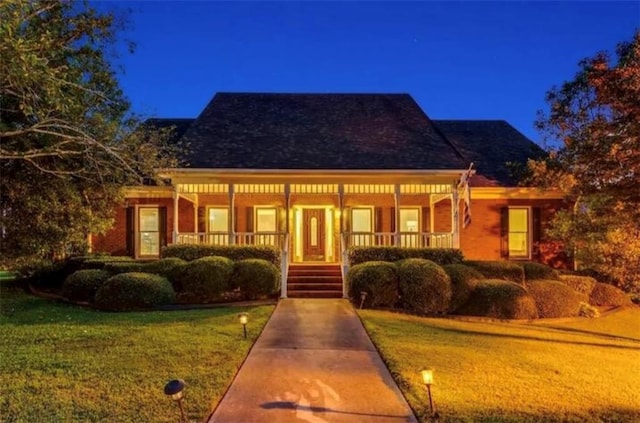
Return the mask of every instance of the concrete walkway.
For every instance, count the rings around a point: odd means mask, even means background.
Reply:
[[[244,423],[333,422],[384,423],[417,422],[415,417],[371,342],[353,308],[347,300],[313,299],[287,299],[280,302],[226,394],[211,417],[209,423]]]

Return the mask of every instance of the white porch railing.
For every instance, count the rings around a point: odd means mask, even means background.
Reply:
[[[345,249],[350,247],[359,246],[398,246],[410,248],[453,248],[453,234],[450,232],[402,232],[398,233],[360,232],[349,232],[343,234]]]
[[[179,233],[177,236],[177,244],[195,244],[218,245],[268,245],[283,249],[286,243],[286,234],[283,232],[275,232],[255,233],[251,232],[235,233],[231,235],[227,232],[204,232],[200,233]]]

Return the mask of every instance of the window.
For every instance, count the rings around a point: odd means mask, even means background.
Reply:
[[[373,233],[373,217],[372,208],[353,208],[351,212],[351,229],[354,233],[352,236],[352,245],[357,246],[367,246],[373,244],[373,236],[368,234]]]
[[[399,212],[400,212],[400,232],[419,232],[419,209],[415,208],[401,208]]]
[[[208,232],[229,232],[229,212],[228,208],[208,208],[208,220],[209,224],[208,228]]]
[[[256,208],[256,224],[255,228],[256,232],[262,233],[267,232],[277,232],[277,208]]]
[[[508,249],[509,257],[514,258],[529,258],[530,249],[529,208],[508,208]]]
[[[147,207],[139,209],[139,219],[138,223],[139,233],[139,256],[158,256],[160,247],[160,233],[159,229],[160,225],[160,214],[158,208],[152,208]]]
[[[419,208],[402,208],[399,210],[400,230],[400,242],[402,247],[420,247],[419,230]]]
[[[372,232],[372,210],[369,208],[353,208],[352,211],[352,232]]]

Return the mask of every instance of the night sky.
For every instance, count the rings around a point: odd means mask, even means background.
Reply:
[[[544,97],[546,90],[575,76],[578,61],[601,50],[613,50],[618,42],[631,39],[634,31],[640,27],[640,2],[332,2],[108,2],[92,3],[102,9],[131,9],[130,28],[121,34],[138,45],[133,56],[121,52],[118,62],[126,71],[118,78],[136,113],[158,117],[196,117],[217,91],[254,92],[297,92],[316,93],[343,92],[410,93],[430,117],[437,119],[505,119],[536,142],[541,138],[533,126],[537,110],[545,107]]]

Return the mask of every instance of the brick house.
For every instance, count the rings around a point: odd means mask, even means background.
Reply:
[[[126,191],[126,204],[117,211],[114,228],[104,235],[92,237],[92,250],[143,258],[158,257],[162,245],[181,243],[228,244],[268,244],[282,249],[285,278],[290,265],[316,263],[345,264],[345,250],[351,246],[385,245],[460,248],[467,259],[498,260],[535,260],[558,266],[563,264],[552,243],[545,241],[543,226],[558,208],[566,207],[559,193],[515,186],[507,163],[523,163],[544,153],[541,149],[505,121],[431,120],[408,94],[277,94],[217,93],[197,119],[153,119],[150,124],[175,127],[176,138],[188,145],[187,167],[162,170],[161,174],[172,182],[170,186],[134,186]],[[464,180],[469,178],[471,223],[465,222]]]

